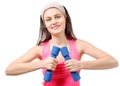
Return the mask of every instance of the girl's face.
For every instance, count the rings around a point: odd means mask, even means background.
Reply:
[[[51,34],[55,34],[64,33],[65,29],[66,21],[65,17],[61,11],[59,9],[55,8],[51,8],[47,9],[44,13],[44,16],[43,17],[45,25],[48,30]]]

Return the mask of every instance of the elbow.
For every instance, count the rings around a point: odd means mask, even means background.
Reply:
[[[5,71],[6,76],[7,75],[11,75],[10,70],[7,68]]]
[[[116,59],[115,63],[115,67],[118,67],[119,65],[118,61]]]
[[[8,67],[7,69],[6,67],[5,74],[8,75],[14,75],[12,73],[12,69]]]
[[[7,67],[5,71],[6,76],[7,75],[11,75],[12,76],[16,75],[16,73],[14,73],[14,71],[12,67]]]
[[[115,68],[113,67],[118,67],[119,65],[117,60],[115,59],[114,58],[111,62],[112,67]]]

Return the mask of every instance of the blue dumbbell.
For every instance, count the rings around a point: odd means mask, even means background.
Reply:
[[[63,56],[65,59],[66,60],[67,60],[71,59],[69,55],[69,53],[67,47],[62,47],[61,50],[61,52]],[[77,71],[75,72],[71,72],[72,78],[75,80],[73,81],[78,81],[80,78],[80,76],[78,72]]]
[[[46,82],[50,82],[52,78],[52,70],[48,70],[45,72],[44,79]],[[61,49],[55,46],[53,46],[51,54],[51,57],[56,58],[56,57],[58,54],[60,50]]]

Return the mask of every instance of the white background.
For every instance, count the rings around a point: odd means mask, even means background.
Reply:
[[[120,32],[118,31],[120,28],[120,4],[119,0],[68,0],[36,0],[0,0],[0,86],[42,86],[43,74],[42,76],[41,70],[39,70],[29,73],[17,76],[6,76],[5,74],[5,70],[8,65],[9,64],[14,60],[23,54],[33,46],[36,44],[38,36],[39,30],[39,19],[40,13],[44,5],[45,5],[50,1],[56,1],[62,3],[68,10],[70,14],[73,24],[74,31],[77,37],[84,40],[88,41],[97,47],[107,52],[113,56],[119,61],[120,61]],[[119,67],[107,70],[82,70],[80,76],[81,74],[81,86],[120,86],[120,67]],[[83,56],[83,60],[86,59],[92,59],[88,56]]]

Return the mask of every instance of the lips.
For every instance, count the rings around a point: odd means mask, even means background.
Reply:
[[[57,30],[59,27],[59,25],[55,25],[57,26],[53,26],[52,29]]]

